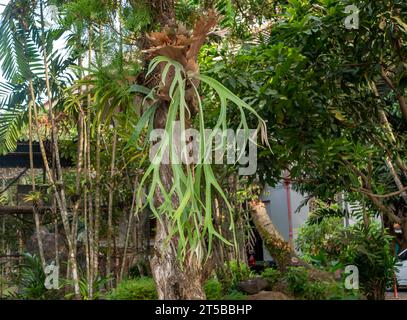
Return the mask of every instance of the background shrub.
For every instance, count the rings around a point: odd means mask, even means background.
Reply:
[[[154,300],[158,298],[154,280],[151,278],[145,277],[140,278],[127,280],[120,282],[116,289],[115,289],[109,294],[107,298],[111,300]]]
[[[269,289],[271,289],[282,279],[282,275],[281,272],[275,269],[271,268],[267,268],[261,273],[261,277],[267,281],[269,285]]]
[[[207,300],[219,300],[223,298],[223,289],[222,285],[220,281],[214,278],[211,279],[210,279],[204,284],[204,288]]]
[[[288,267],[288,271],[285,275],[286,282],[287,280],[288,289],[294,296],[298,297],[303,296],[306,290],[306,286],[308,285],[308,277],[307,270],[303,267]]]
[[[247,297],[248,296],[244,293],[240,291],[236,290],[231,290],[227,295],[223,297],[223,300],[245,300]]]

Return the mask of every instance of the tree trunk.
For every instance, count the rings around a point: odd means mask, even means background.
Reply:
[[[33,213],[35,224],[37,241],[38,243],[39,254],[42,266],[45,271],[46,264],[44,256],[43,244],[41,236],[41,231],[40,233],[41,225],[39,215],[37,210],[38,204],[33,202]],[[32,188],[32,192],[36,192],[35,173],[34,168],[33,153],[32,140],[33,142],[32,123],[32,106],[30,103],[29,110],[29,156],[30,168]],[[30,93],[33,92],[32,83],[30,79]],[[32,100],[33,98],[32,94],[31,96]],[[36,103],[33,100],[32,103]]]
[[[167,217],[163,215],[160,222],[157,218],[157,224],[154,248],[153,256],[150,262],[152,272],[157,288],[159,299],[172,300],[183,300],[204,299],[206,298],[202,283],[202,267],[195,254],[189,254],[181,266],[177,253],[176,246],[176,239],[167,240],[168,232],[166,226],[170,224]],[[154,123],[154,128],[164,129],[167,117],[168,107],[165,102],[161,102],[161,106],[157,110]],[[161,179],[163,184],[168,191],[171,189],[173,176],[170,165],[160,164]],[[155,195],[155,201],[157,207],[164,202],[162,195],[158,189]],[[174,197],[174,207],[177,207],[178,199]]]
[[[182,263],[179,261],[177,251],[177,239],[173,238],[167,241],[168,233],[166,226],[170,224],[167,217],[163,214],[157,224],[153,256],[150,262],[153,276],[156,283],[159,299],[173,299],[178,300],[205,299],[205,293],[203,289],[202,265],[195,255],[191,253],[187,255]],[[166,25],[171,26],[175,26],[175,8],[173,0],[152,0],[150,4],[152,11],[156,13],[154,19],[163,29]],[[162,100],[156,112],[154,120],[154,129],[164,129],[167,119],[168,108],[169,102]],[[171,189],[173,176],[170,165],[160,165],[161,179],[167,192]],[[154,200],[157,207],[164,202],[163,197],[159,190],[156,190]],[[178,199],[173,197],[174,207],[177,207]],[[157,72],[154,76],[159,80],[162,74]],[[148,41],[142,41],[144,46]],[[196,65],[196,57],[190,56],[193,57]]]
[[[202,268],[193,254],[189,256],[183,265],[182,271],[173,242],[169,243],[166,242],[167,235],[167,231],[165,227],[168,223],[167,218],[163,217],[163,223],[158,223],[153,256],[150,262],[152,272],[156,285],[158,293],[158,298],[164,300],[197,300],[206,298],[202,283]]]
[[[87,88],[87,117],[85,125],[86,125],[87,137],[87,148],[85,151],[87,154],[87,160],[86,171],[87,175],[88,199],[88,228],[89,250],[89,257],[90,261],[89,268],[88,289],[89,298],[93,300],[93,284],[95,269],[94,271],[95,246],[94,242],[95,238],[94,231],[94,226],[93,197],[94,186],[93,181],[92,173],[91,152],[91,147],[92,139],[91,135],[92,117],[92,100],[89,88],[89,85]],[[88,47],[88,68],[91,69],[92,57],[92,46],[93,36],[91,24],[89,22],[88,29],[88,36],[89,40]]]
[[[108,194],[108,213],[107,236],[107,242],[106,265],[106,274],[109,278],[112,270],[111,266],[112,254],[112,248],[113,226],[113,205],[115,185],[114,183],[116,167],[117,136],[117,132],[114,126],[114,131],[112,148],[112,152],[110,168],[110,186]],[[109,280],[109,286],[112,286],[111,280]]]
[[[262,239],[265,246],[275,261],[279,269],[284,271],[288,265],[298,265],[298,262],[302,263],[297,257],[291,245],[287,242],[286,242],[282,236],[273,224],[268,214],[265,206],[263,202],[259,201],[251,201],[250,203],[251,213],[252,219]]]
[[[54,191],[56,200],[61,213],[61,216],[65,231],[69,250],[69,260],[72,270],[72,277],[74,285],[74,290],[76,298],[80,299],[79,278],[75,247],[77,246],[76,239],[72,239],[70,236],[71,229],[68,217],[68,212],[61,165],[60,160],[57,129],[53,115],[53,102],[51,90],[50,79],[48,69],[48,58],[45,41],[45,25],[43,8],[43,4],[41,1],[40,4],[41,34],[42,51],[45,73],[45,79],[49,110],[49,119],[51,123],[51,135],[53,152],[55,152],[55,157],[57,173],[57,181],[55,181],[50,170],[44,146],[40,136],[36,103],[33,104],[34,115],[36,123],[38,137],[45,168],[50,182]]]

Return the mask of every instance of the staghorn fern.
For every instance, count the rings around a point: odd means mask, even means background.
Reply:
[[[182,65],[166,57],[158,56],[151,61],[147,75],[151,74],[160,63],[165,63],[161,77],[161,79],[165,79],[171,67],[174,72],[174,77],[169,90],[170,103],[165,128],[168,139],[162,140],[154,157],[141,180],[138,191],[138,199],[142,199],[145,185],[149,180],[150,184],[145,203],[138,202],[136,210],[141,211],[148,204],[159,223],[163,223],[162,219],[164,215],[169,218],[169,225],[164,226],[168,229],[168,241],[174,237],[178,237],[178,255],[181,261],[185,258],[188,250],[196,254],[199,260],[204,258],[203,252],[207,242],[207,257],[211,252],[213,239],[217,238],[229,245],[237,245],[236,237],[233,223],[229,226],[235,240],[231,243],[215,230],[213,223],[213,217],[212,206],[215,192],[224,202],[233,221],[233,210],[226,195],[215,177],[211,164],[205,162],[207,144],[211,142],[216,129],[226,129],[227,121],[227,101],[232,102],[240,112],[241,121],[238,129],[243,129],[245,140],[249,139],[249,132],[245,112],[249,112],[258,118],[261,132],[262,140],[266,142],[266,125],[253,108],[232,93],[221,84],[208,76],[190,74],[186,75]],[[189,111],[185,96],[186,84],[192,78],[197,79],[215,91],[220,102],[220,109],[217,121],[211,135],[207,138],[204,133],[205,125],[204,112],[201,99],[194,84],[190,82],[194,87],[199,109],[198,115],[199,123],[198,127],[200,135],[198,158],[195,165],[182,165],[174,151],[174,123],[179,120],[181,132],[185,131],[185,120]],[[166,190],[160,176],[160,164],[167,149],[169,155],[170,165],[173,176],[173,185],[171,190]],[[129,144],[136,144],[142,128],[148,126],[150,133],[152,129],[156,105],[152,105],[142,117]],[[159,190],[164,200],[160,206],[156,207],[154,200],[154,193]],[[186,150],[186,141],[181,141],[180,150]],[[156,88],[154,88],[147,97],[153,99]],[[179,205],[175,207],[173,200],[175,196],[179,201]]]

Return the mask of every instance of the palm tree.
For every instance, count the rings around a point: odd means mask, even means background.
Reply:
[[[38,3],[25,0],[14,0],[9,2],[3,12],[0,30],[1,40],[0,49],[3,56],[2,67],[5,77],[10,82],[2,87],[10,90],[3,90],[0,108],[4,111],[7,116],[1,118],[2,124],[0,134],[2,139],[0,144],[6,152],[12,150],[15,145],[23,127],[23,120],[28,120],[31,146],[32,141],[31,118],[31,110],[33,111],[37,134],[45,169],[59,209],[67,236],[75,293],[79,297],[79,284],[76,259],[75,240],[71,236],[71,229],[68,219],[67,204],[63,182],[55,123],[53,116],[54,101],[58,102],[58,98],[62,91],[60,85],[61,81],[51,81],[50,79],[66,81],[66,67],[72,63],[70,59],[64,61],[61,54],[51,50],[55,39],[54,32],[45,31],[44,8],[42,0]],[[53,150],[55,155],[57,174],[53,173],[48,163],[47,153],[41,137],[38,106],[43,106],[49,105],[49,118],[51,123]],[[39,218],[34,208],[34,217],[36,224],[41,259],[44,267],[45,263],[39,229]],[[35,11],[39,9],[40,15],[40,20],[36,21]],[[44,94],[47,98],[47,103],[42,102]],[[32,154],[30,163],[32,171]],[[36,184],[32,181],[34,190]],[[68,81],[72,79],[68,75]]]

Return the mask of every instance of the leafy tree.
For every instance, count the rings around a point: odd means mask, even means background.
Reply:
[[[235,56],[226,48],[208,48],[202,58],[205,67],[232,90],[242,96],[250,104],[255,106],[261,116],[268,120],[268,134],[273,152],[261,151],[259,161],[259,177],[271,185],[281,179],[281,172],[289,170],[289,177],[299,190],[322,199],[333,201],[336,194],[345,191],[350,201],[358,200],[371,208],[374,213],[382,215],[387,226],[392,230],[394,222],[405,225],[405,150],[404,146],[405,134],[403,70],[405,45],[402,41],[405,37],[403,15],[406,9],[402,1],[372,3],[364,1],[353,3],[359,10],[359,29],[347,30],[344,22],[347,16],[345,9],[350,2],[342,1],[294,1],[280,6],[280,13],[259,45],[245,45]]]

